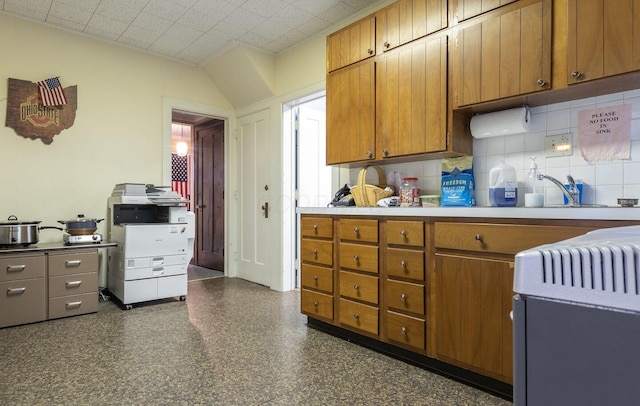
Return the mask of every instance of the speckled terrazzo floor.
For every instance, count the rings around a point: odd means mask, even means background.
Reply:
[[[299,292],[280,293],[243,280],[220,277],[190,282],[186,303],[170,299],[124,311],[111,302],[100,303],[99,313],[9,328],[0,329],[0,405],[307,405],[508,405],[512,403],[307,327],[305,317],[299,313]]]

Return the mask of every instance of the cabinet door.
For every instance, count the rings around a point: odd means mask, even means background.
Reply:
[[[411,41],[425,36],[447,27],[447,0],[399,0],[384,8],[376,13],[376,37],[377,53],[381,54]]]
[[[511,262],[436,254],[437,290],[437,338],[436,343],[438,357],[450,362],[454,362],[510,383],[512,379],[512,327],[510,318],[513,276],[513,266]]]
[[[375,65],[373,61],[368,61],[329,73],[327,77],[327,143],[327,165],[370,160],[375,158]]]
[[[446,150],[447,144],[446,140],[447,76],[447,38],[442,36],[434,39],[420,41],[384,55],[379,61],[376,70],[376,136],[377,156],[384,158]]]
[[[568,83],[572,84],[640,69],[640,0],[569,0],[568,15],[568,46],[567,50],[568,66]]]
[[[483,102],[550,89],[551,67],[551,0],[541,0],[522,8],[496,15],[459,31],[455,42],[456,60],[454,64],[454,80],[455,84],[454,103],[459,106]]]
[[[453,0],[454,14],[457,18],[459,22],[492,10],[504,5],[518,0]]]
[[[327,37],[327,73],[360,61],[372,56],[375,54],[375,16],[370,16],[343,29],[332,34]]]

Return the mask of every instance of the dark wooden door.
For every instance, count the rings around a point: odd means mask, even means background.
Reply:
[[[195,191],[196,235],[195,264],[207,268],[224,271],[224,160],[224,122],[220,120],[212,120],[195,127],[194,155],[195,159]]]

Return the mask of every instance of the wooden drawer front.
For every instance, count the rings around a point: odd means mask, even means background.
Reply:
[[[388,311],[386,315],[386,324],[387,336],[389,340],[404,344],[421,350],[425,349],[426,340],[425,329],[425,320],[400,314],[390,311]]]
[[[425,294],[424,285],[405,282],[391,280],[387,280],[385,286],[385,298],[387,305],[391,308],[398,310],[410,312],[422,315],[425,315]]]
[[[46,305],[45,278],[32,279],[15,281],[0,282],[0,327],[3,327],[46,320]]]
[[[389,276],[399,277],[422,281],[424,280],[424,251],[409,250],[393,248],[388,248],[387,251],[385,268]]]
[[[386,238],[387,244],[401,245],[423,247],[424,245],[424,223],[419,221],[387,221]]]
[[[90,252],[71,252],[48,254],[48,268],[49,276],[56,276],[80,273],[90,273],[98,271],[98,256],[97,251],[98,250]]]
[[[305,289],[301,289],[301,312],[310,316],[320,317],[331,320],[333,319],[333,296]]]
[[[5,281],[39,278],[45,278],[45,257],[44,253],[39,255],[29,256],[4,256],[0,257],[0,282]]]
[[[333,218],[314,217],[310,217],[304,216],[301,219],[301,235],[304,237],[333,238]]]
[[[378,277],[341,271],[340,274],[340,295],[346,297],[364,301],[378,305],[379,300]]]
[[[329,266],[333,265],[333,241],[326,241],[303,238],[301,245],[301,257],[303,261],[313,262]]]
[[[49,298],[71,295],[83,294],[93,292],[97,294],[98,288],[98,276],[97,271],[93,273],[57,276],[49,278]]]
[[[340,267],[343,268],[353,269],[378,274],[378,247],[356,244],[340,243]]]
[[[340,324],[348,326],[368,332],[372,334],[378,335],[379,328],[378,315],[378,308],[368,305],[344,299],[340,299]]]
[[[49,298],[49,319],[53,319],[89,313],[97,312],[98,306],[98,296],[97,292],[88,293],[54,298]]]
[[[378,220],[352,219],[341,219],[339,224],[340,232],[340,240],[350,240],[378,243]]]
[[[582,227],[549,226],[527,225],[497,224],[454,223],[435,223],[435,246],[439,248],[446,248],[460,250],[509,254],[515,254],[523,250],[550,243],[559,241],[580,235],[592,230],[592,228]]]
[[[333,293],[333,269],[325,267],[307,264],[303,264],[301,268],[301,279],[302,287],[320,290],[324,291],[328,293]]]

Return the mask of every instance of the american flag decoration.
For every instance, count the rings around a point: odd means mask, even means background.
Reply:
[[[38,87],[39,91],[40,100],[44,106],[56,106],[63,105],[67,104],[67,100],[64,93],[63,89],[58,77],[54,77],[37,82]]]
[[[172,190],[177,192],[185,198],[189,199],[188,181],[188,177],[189,165],[188,156],[180,156],[176,154],[172,154]]]

